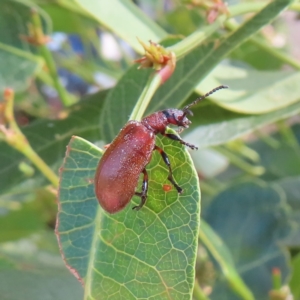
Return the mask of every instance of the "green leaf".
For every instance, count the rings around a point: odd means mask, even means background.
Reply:
[[[212,146],[220,145],[235,139],[262,127],[262,126],[273,123],[276,121],[284,119],[297,114],[300,112],[300,104],[299,102],[281,109],[261,115],[243,115],[227,111],[214,105],[204,103],[197,108],[193,110],[195,117],[191,119],[195,125],[200,125],[186,134],[183,139],[196,145],[200,148],[204,148]]]
[[[293,270],[291,279],[289,285],[290,287],[295,300],[299,300],[300,298],[300,287],[299,283],[300,273],[300,254],[299,254],[293,258],[292,261],[292,268]]]
[[[129,69],[126,73],[118,82],[115,88],[111,89],[107,96],[103,109],[101,113],[100,124],[101,135],[106,142],[111,142],[120,130],[128,120],[129,115],[137,101],[148,79],[149,75],[151,71],[149,70],[142,71],[137,69],[136,64]]]
[[[163,191],[163,184],[170,184],[167,180],[167,169],[158,153],[154,153],[151,161],[147,167],[149,175],[149,191],[146,205],[138,212],[132,210],[133,205],[139,203],[140,199],[136,197],[126,208],[117,214],[111,215],[104,212],[99,205],[94,194],[94,187],[91,181],[94,177],[96,167],[101,156],[101,151],[93,145],[78,137],[73,137],[69,145],[66,157],[61,170],[59,194],[59,210],[57,231],[65,260],[73,272],[85,283],[85,299],[97,298],[126,299],[190,299],[193,287],[199,221],[200,197],[198,186],[198,179],[189,156],[182,146],[174,141],[164,139],[163,147],[170,159],[175,179],[185,192],[180,197],[174,188],[168,192]],[[157,137],[157,144],[162,145]]]
[[[210,40],[194,50],[177,63],[175,71],[169,80],[157,90],[147,110],[147,114],[152,113],[161,109],[178,106],[191,94],[197,84],[206,77],[209,72],[224,58],[234,49],[244,42],[265,25],[271,22],[291,1],[285,0],[277,0],[272,2],[264,9],[234,32],[229,34],[222,39],[217,48],[214,47],[214,43]],[[127,121],[133,107],[142,91],[142,87],[146,84],[149,75],[149,71],[143,70],[136,70],[136,66],[133,66],[122,78],[111,93],[110,98],[105,109],[105,115],[110,116],[105,120],[109,123],[104,125],[104,118],[102,125],[102,135],[108,143],[113,139],[122,127]]]
[[[23,128],[22,131],[33,148],[48,165],[54,165],[55,170],[58,170],[58,165],[62,160],[65,151],[65,147],[68,141],[73,134],[77,134],[92,141],[100,141],[99,126],[99,112],[101,111],[107,91],[103,91],[87,97],[82,102],[71,107],[67,118],[63,120],[38,120]],[[10,147],[2,141],[0,143],[0,192],[3,193],[26,178],[26,177],[18,168],[19,164],[26,159],[20,153]],[[41,173],[36,172],[38,176]]]
[[[149,109],[155,111],[164,107],[173,107],[178,105],[191,94],[196,85],[208,75],[215,66],[233,50],[240,45],[263,27],[272,21],[285,8],[293,1],[289,0],[276,0],[271,2],[261,11],[252,18],[240,26],[240,28],[224,37],[216,47],[211,43],[207,45],[204,45],[196,49],[189,54],[177,64],[176,69],[173,75],[158,91],[154,97]]]
[[[240,275],[253,293],[256,299],[264,300],[269,299],[268,293],[272,288],[272,270],[275,266],[280,269],[283,282],[288,278],[290,270],[288,260],[288,255],[287,251],[279,246],[280,241],[284,239],[291,231],[289,220],[289,207],[286,202],[284,192],[277,186],[273,185],[269,185],[263,182],[246,182],[244,183],[235,185],[220,193],[213,201],[204,213],[204,218],[222,239],[229,249],[237,269]],[[212,294],[212,299],[237,299],[227,286],[227,282],[222,279],[217,281]]]
[[[207,223],[201,220],[201,226],[199,234],[199,237],[202,242],[207,248],[212,256],[217,262],[220,266],[223,274],[233,290],[243,299],[247,300],[250,299],[254,299],[252,292],[248,288],[243,281],[239,275],[235,267],[231,254],[229,250],[220,238],[212,229]]]
[[[279,142],[279,144],[276,148],[272,148],[267,144],[259,140],[251,143],[251,147],[260,154],[261,165],[266,168],[266,173],[262,176],[267,180],[274,180],[282,179],[286,177],[297,176],[300,174],[300,153],[298,147],[295,147],[287,143],[282,135],[278,133],[272,135],[272,138]],[[300,126],[295,125],[292,128],[295,133],[300,129]]]
[[[201,84],[197,86],[197,91],[204,93],[225,82],[231,88],[216,94],[212,97],[213,101],[225,108],[239,113],[260,114],[280,109],[296,102],[300,100],[300,88],[297,83],[300,81],[300,72],[294,71],[259,71],[251,69],[246,69],[228,65],[218,65]]]
[[[35,208],[35,202],[31,202],[23,205],[21,209],[7,213],[6,215],[0,215],[0,227],[2,231],[0,238],[0,243],[12,240],[21,238],[38,231],[42,229],[45,225],[41,216],[37,212]]]
[[[51,17],[53,25],[53,32],[75,33],[82,34],[83,30],[92,28],[96,28],[97,23],[94,19],[90,18],[85,15],[80,14],[80,12],[74,11],[65,7],[59,2],[54,3],[48,2],[50,3],[41,3],[41,6],[46,13]],[[68,22],[64,21],[68,19]]]
[[[7,45],[17,48],[21,50],[30,52],[33,48],[25,41],[20,38],[20,35],[28,36],[28,30],[27,23],[30,22],[31,15],[30,10],[31,8],[35,8],[38,12],[42,12],[34,3],[29,0],[1,0],[0,21],[0,28],[3,28],[0,32],[0,42]],[[48,27],[49,24],[46,18],[45,14],[42,14],[43,20]]]
[[[289,205],[294,209],[292,210],[298,210],[300,213],[300,197],[299,199],[300,193],[300,175],[293,177],[286,177],[280,180],[276,181],[277,184],[281,186],[281,188],[285,191]]]
[[[32,78],[41,70],[43,63],[41,59],[34,55],[29,53],[7,45],[0,43],[0,95],[8,87],[13,89],[18,92],[25,90],[29,85]]]
[[[137,39],[137,37],[149,40],[158,41],[166,37],[167,33],[141,11],[135,4],[128,0],[92,1],[94,0],[72,0],[85,14],[89,15],[99,22],[102,25],[110,30],[124,40],[138,52],[142,52],[142,48]]]
[[[278,185],[284,190],[288,204],[291,206],[291,213],[290,219],[293,224],[292,233],[284,240],[284,244],[290,248],[300,248],[300,234],[299,236],[300,228],[300,196],[299,198],[300,192],[300,176],[293,177],[286,177],[274,182]],[[285,156],[288,157],[288,154]]]
[[[21,35],[28,35],[28,31],[27,24],[30,19],[30,7],[35,7],[39,12],[39,10],[35,5],[28,1],[6,0],[1,1],[0,18],[0,39],[0,94],[2,94],[3,90],[8,87],[12,88],[16,91],[22,91],[27,88],[31,80],[42,67],[43,61],[36,56],[30,53],[33,49],[29,44],[20,38]],[[45,25],[47,21],[44,17]]]
[[[285,63],[277,57],[269,54],[271,52],[263,48],[257,46],[253,41],[255,37],[246,42],[231,53],[230,56],[232,59],[246,63],[251,66],[257,70],[278,70],[282,68]],[[264,4],[260,3],[256,2],[256,4]],[[269,43],[269,47],[273,47],[270,45]],[[260,40],[259,38],[258,36],[258,40]],[[250,3],[253,4],[255,3]]]
[[[295,149],[289,145],[281,144],[279,148],[270,150],[270,147],[265,147],[264,152],[260,151],[261,161],[261,165],[265,167],[267,171],[267,173],[263,175],[267,178],[281,178],[289,176],[296,176],[300,174],[300,155],[299,150]],[[261,150],[259,148],[255,147],[253,148],[257,150]]]

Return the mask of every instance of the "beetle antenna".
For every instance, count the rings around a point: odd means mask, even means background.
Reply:
[[[213,89],[209,92],[204,95],[199,97],[194,101],[188,105],[183,108],[184,113],[185,112],[188,111],[189,108],[194,105],[203,100],[212,94],[221,89],[226,89],[229,87],[225,85],[220,85],[222,86],[219,86]]]

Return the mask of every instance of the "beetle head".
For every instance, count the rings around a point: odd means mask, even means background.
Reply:
[[[164,126],[168,126],[166,125],[171,124],[178,126],[179,127],[178,132],[181,132],[183,129],[188,128],[191,123],[191,121],[187,118],[187,114],[192,116],[193,114],[189,108],[194,105],[206,98],[215,92],[221,89],[225,89],[229,87],[228,86],[222,85],[215,88],[209,92],[202,96],[201,96],[191,103],[183,108],[182,110],[176,109],[168,109],[161,111],[165,116],[166,117]]]
[[[168,109],[164,111],[163,112],[167,118],[168,124],[172,124],[183,128],[188,128],[191,123],[191,121],[185,116],[188,115],[193,115],[191,111],[187,109],[187,110],[172,109]]]

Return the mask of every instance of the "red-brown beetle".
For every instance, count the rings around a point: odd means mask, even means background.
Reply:
[[[197,149],[197,147],[182,140],[179,136],[170,133],[166,133],[167,125],[172,124],[182,128],[188,128],[191,122],[185,115],[193,115],[189,108],[218,90],[226,88],[228,86],[221,85],[204,95],[198,98],[193,102],[182,109],[168,109],[156,112],[142,119],[141,122],[137,121],[129,121],[123,128],[104,153],[98,165],[95,176],[95,193],[98,200],[103,209],[112,214],[122,210],[130,201],[135,194],[141,198],[141,204],[132,208],[138,210],[145,204],[147,198],[148,184],[148,175],[145,167],[150,162],[153,150],[158,150],[169,170],[168,179],[180,194],[184,191],[178,186],[173,177],[170,163],[167,154],[155,144],[155,136],[159,133],[167,137],[193,149]],[[143,177],[142,192],[135,191],[141,173],[143,173]]]

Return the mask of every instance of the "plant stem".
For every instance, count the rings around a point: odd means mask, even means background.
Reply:
[[[145,86],[131,114],[129,119],[132,120],[141,120],[144,113],[146,109],[150,102],[150,101],[154,94],[161,84],[161,78],[160,74],[156,73],[154,75],[149,77],[148,81]]]
[[[255,130],[255,135],[257,135],[260,139],[262,141],[269,146],[274,149],[275,149],[279,148],[280,144],[280,142],[278,141],[270,135],[265,134],[258,130],[256,132]]]
[[[54,187],[58,187],[59,180],[58,177],[53,171],[41,158],[32,148],[30,145],[31,144],[27,144],[20,152],[28,158],[41,172],[52,184]]]
[[[181,58],[200,44],[218,29],[224,21],[226,17],[222,16],[211,25],[200,29],[196,31],[192,34],[176,44],[172,46],[167,48],[167,50],[176,55],[176,60]],[[165,80],[162,72],[156,72],[153,77],[150,77],[143,91],[138,100],[130,117],[130,119],[139,120],[141,119],[151,99],[156,91],[159,87]]]
[[[223,241],[219,237],[202,218],[198,236],[201,241],[209,251],[212,256],[216,260],[220,267],[224,276],[228,282],[232,290],[234,290],[242,299],[249,300],[255,300],[251,292],[245,284],[235,269],[230,263],[230,262],[226,260],[222,253],[224,254],[224,249],[221,252],[220,249],[224,248]]]
[[[5,107],[4,112],[5,120],[8,126],[6,128],[3,124],[0,129],[3,134],[3,139],[12,147],[19,151],[31,161],[44,175],[53,185],[54,187],[58,187],[58,183],[59,181],[57,176],[52,170],[38,155],[32,148],[29,143],[27,139],[23,134],[19,128],[15,120],[13,111],[14,103],[14,94],[12,90],[6,89],[4,93]]]
[[[237,167],[251,175],[258,176],[262,175],[265,171],[265,169],[261,166],[254,166],[248,163],[230,151],[224,148],[224,147],[219,146],[214,148],[220,153],[227,157],[230,162]]]
[[[44,45],[39,46],[39,48],[41,56],[43,57],[47,66],[49,70],[49,72],[53,80],[54,86],[64,106],[69,106],[76,102],[75,101],[62,85],[59,78],[54,61],[52,55],[52,54],[45,44]]]
[[[75,102],[73,98],[66,90],[62,85],[59,78],[53,58],[52,54],[46,45],[47,39],[43,32],[43,28],[39,14],[34,10],[33,10],[31,15],[32,25],[31,27],[33,32],[31,32],[32,36],[32,42],[38,46],[40,53],[44,60],[49,70],[49,72],[53,80],[54,85],[62,102],[64,106],[69,106]]]
[[[230,142],[225,145],[226,148],[235,152],[254,162],[258,162],[260,158],[258,153],[254,150],[250,148],[241,140],[237,140]]]
[[[272,271],[272,276],[273,290],[280,291],[282,284],[281,272],[280,269],[276,268],[275,267]]]

